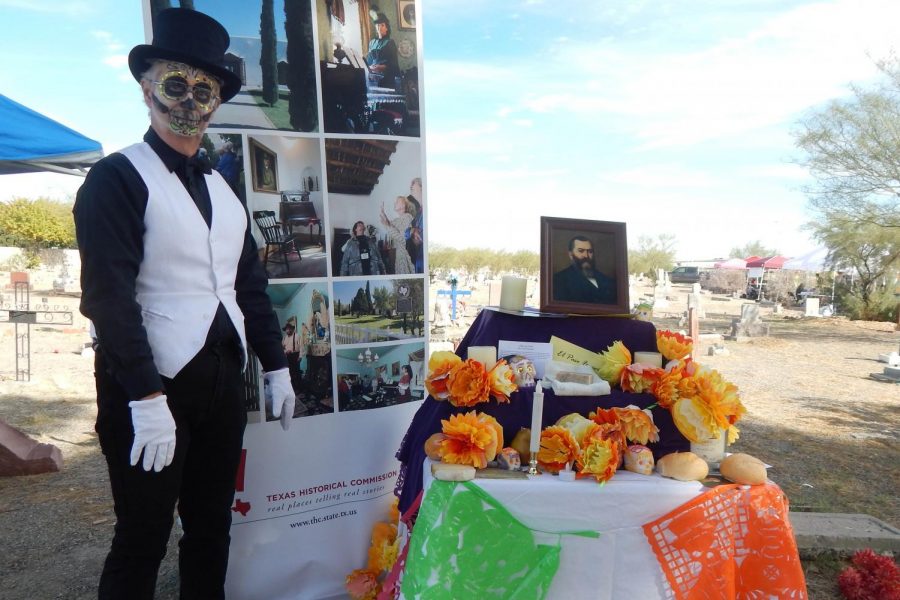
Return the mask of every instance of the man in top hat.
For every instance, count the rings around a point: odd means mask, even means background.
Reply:
[[[129,68],[141,87],[151,122],[143,141],[105,157],[92,168],[76,197],[74,210],[77,238],[82,259],[82,313],[93,321],[99,345],[95,363],[98,411],[96,429],[108,466],[117,523],[99,585],[99,598],[151,598],[171,530],[176,502],[183,527],[179,556],[181,598],[223,598],[230,538],[231,508],[246,419],[242,372],[250,345],[263,364],[267,401],[286,430],[292,417],[295,398],[281,345],[278,323],[265,290],[267,283],[250,230],[247,211],[220,175],[197,157],[203,134],[218,106],[238,93],[241,80],[223,65],[230,38],[220,23],[197,11],[169,8],[156,15],[153,43],[134,47],[129,56]]]
[[[374,22],[377,36],[370,41],[366,61],[370,71],[382,75],[380,87],[395,88],[396,79],[400,74],[397,45],[390,37],[391,33],[390,22],[384,13],[378,13]]]

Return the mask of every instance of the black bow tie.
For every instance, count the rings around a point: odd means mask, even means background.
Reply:
[[[187,172],[193,171],[195,173],[211,174],[211,166],[207,159],[197,154],[186,160],[186,164]]]

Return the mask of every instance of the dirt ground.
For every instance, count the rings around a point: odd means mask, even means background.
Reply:
[[[697,361],[716,369],[739,386],[748,414],[740,424],[742,434],[732,450],[753,453],[773,466],[769,476],[785,489],[794,510],[871,514],[895,526],[900,525],[900,507],[897,502],[900,473],[900,413],[900,386],[870,380],[869,374],[883,369],[876,356],[899,349],[900,335],[890,323],[852,322],[840,317],[825,319],[801,318],[799,311],[788,310],[777,315],[762,309],[772,335],[745,342],[724,342],[728,355],[707,356],[703,347]],[[14,325],[0,324],[0,418],[38,441],[59,446],[66,462],[61,473],[0,479],[0,568],[3,598],[13,600],[93,598],[115,520],[109,494],[105,465],[93,429],[95,410],[91,358],[80,353],[88,338],[83,319],[77,316],[71,326],[31,326],[31,382],[15,381]],[[743,301],[705,296],[707,318],[701,321],[701,332],[727,332]],[[806,562],[811,599],[840,599],[834,582],[839,563]],[[435,332],[433,341],[459,339],[480,305],[489,303],[488,288],[481,286],[470,298],[458,324]],[[654,315],[657,327],[678,328],[688,287],[673,286],[671,307]],[[160,575],[158,598],[176,598],[175,534]],[[77,298],[48,297],[48,304],[77,310]],[[32,303],[42,298],[41,292],[34,292]]]

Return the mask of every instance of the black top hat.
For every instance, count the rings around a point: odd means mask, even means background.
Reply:
[[[154,59],[172,60],[185,63],[204,70],[222,80],[221,98],[223,102],[227,102],[239,92],[241,85],[241,78],[224,66],[224,55],[230,43],[230,38],[224,27],[217,21],[205,14],[194,10],[178,8],[161,10],[154,20],[152,45],[136,45],[129,54],[129,67],[135,79],[140,82],[142,74],[150,67],[150,61]]]
[[[377,13],[377,17],[374,21],[375,24],[384,23],[390,25],[390,23],[387,17],[384,13]]]

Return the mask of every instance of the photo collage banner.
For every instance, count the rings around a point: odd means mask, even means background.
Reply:
[[[236,486],[227,592],[228,598],[345,598],[344,577],[355,569],[365,567],[372,524],[386,520],[400,467],[394,455],[423,396],[427,364],[427,241],[423,121],[420,111],[421,33],[415,0],[143,0],[147,43],[152,39],[152,16],[160,9],[179,6],[204,12],[223,24],[231,36],[226,65],[242,79],[241,93],[215,112],[200,150],[249,210],[252,231],[269,278],[268,293],[278,317],[297,401],[290,428],[285,432],[266,405],[261,367],[254,359],[245,373],[248,419],[241,467]]]

